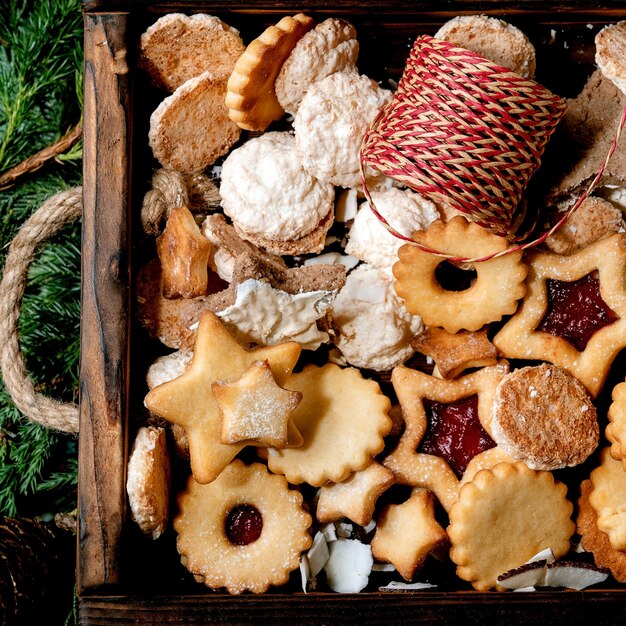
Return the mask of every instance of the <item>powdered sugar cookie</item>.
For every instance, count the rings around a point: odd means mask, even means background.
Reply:
[[[146,380],[149,390],[159,385],[174,379],[183,374],[191,362],[193,355],[192,350],[184,349],[157,358],[149,367],[146,377]]]
[[[333,73],[343,71],[354,71],[359,49],[355,28],[344,19],[328,18],[319,24],[300,39],[283,65],[275,82],[275,90],[278,101],[286,112],[295,115],[301,101],[310,85]]]
[[[232,595],[248,590],[258,594],[266,591],[270,585],[280,585],[287,582],[290,572],[298,568],[301,553],[311,545],[311,538],[308,532],[312,517],[302,508],[302,494],[289,488],[284,477],[269,474],[264,466],[258,463],[246,466],[239,460],[235,460],[210,485],[200,485],[190,477],[186,490],[178,497],[179,513],[174,521],[174,528],[178,534],[177,547],[184,565],[200,581],[213,588],[225,587]]]
[[[287,132],[271,132],[250,140],[230,154],[223,163],[220,191],[224,211],[232,220],[240,235],[245,238],[257,236],[278,242],[291,242],[312,233],[333,209],[334,190],[331,184],[321,182],[303,169],[296,157],[294,137]]]
[[[369,124],[373,121],[381,107],[391,100],[391,91],[380,88],[376,82],[366,76],[355,73],[337,72],[310,86],[301,103],[294,121],[297,154],[304,168],[319,180],[343,187],[360,187],[360,176],[358,155],[361,143]],[[369,176],[377,178],[371,170]]]
[[[460,490],[457,500],[449,512],[450,524],[447,530],[451,542],[450,557],[457,565],[457,576],[470,582],[475,589],[484,591],[497,586],[497,579],[500,574],[523,564],[540,551],[549,547],[557,560],[570,550],[570,538],[576,528],[570,517],[574,508],[566,498],[566,486],[562,483],[555,481],[551,473],[530,470],[524,463],[499,463],[492,468],[479,471],[472,481],[465,484]]]
[[[395,294],[392,286],[379,271],[363,263],[349,274],[345,286],[337,295],[333,304],[332,318],[338,332],[334,342],[347,362],[354,366],[381,371],[389,370],[405,361],[415,352],[410,342],[414,335],[422,329],[422,323],[419,317],[408,314],[402,303]]]
[[[498,386],[493,407],[492,436],[501,448],[515,459],[523,460],[531,469],[552,470],[581,464],[598,446],[599,430],[595,407],[582,384],[564,369],[546,364],[537,366],[525,367],[508,374]]]
[[[222,155],[226,154],[239,138],[241,130],[229,119],[224,102],[228,74],[204,73],[187,81],[159,105],[150,118],[149,144],[156,159],[163,165],[185,173],[200,172]]]
[[[245,48],[238,31],[217,17],[200,13],[190,16],[180,13],[171,13],[162,17],[149,27],[141,36],[139,64],[149,73],[156,85],[172,92],[188,80],[208,71],[217,74],[230,74],[237,60]]]
[[[486,58],[517,73],[526,78],[533,78],[535,72],[536,62],[535,50],[528,38],[523,32],[514,26],[502,20],[484,15],[457,16],[444,24],[434,36],[477,53]]]
[[[149,535],[152,539],[156,539],[165,531],[169,518],[170,463],[167,447],[166,434],[165,429],[153,426],[139,428],[135,438],[129,460],[128,465],[126,489],[128,495],[132,518],[144,534]]]
[[[348,242],[345,249],[347,254],[354,256],[385,273],[391,278],[391,268],[397,260],[398,249],[403,245],[403,241],[390,233],[371,210],[369,204],[366,202],[361,205],[350,229]],[[439,212],[433,203],[411,190],[394,188],[384,191],[371,191],[371,197],[377,210],[397,231],[406,236],[410,236],[416,231],[425,229],[434,221],[439,218]]]

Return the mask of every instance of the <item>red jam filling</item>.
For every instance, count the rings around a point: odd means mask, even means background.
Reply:
[[[548,299],[548,310],[536,330],[543,331],[566,340],[578,351],[583,351],[595,332],[617,320],[618,316],[609,308],[600,295],[599,280],[593,273],[587,275],[579,280],[570,282],[551,279],[547,279]]]
[[[228,539],[233,545],[247,545],[254,542],[260,537],[263,526],[263,522],[262,515],[255,506],[244,504],[233,507],[228,513],[225,522],[225,532]]]
[[[474,395],[455,402],[446,404],[428,400],[424,400],[424,405],[428,419],[428,427],[418,451],[441,457],[448,463],[457,476],[461,478],[472,458],[478,454],[494,447],[495,443],[484,429],[478,418],[478,396]]]

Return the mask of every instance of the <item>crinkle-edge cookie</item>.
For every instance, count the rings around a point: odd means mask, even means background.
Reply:
[[[284,477],[270,474],[264,465],[257,463],[247,466],[240,460],[235,460],[211,483],[202,486],[189,477],[187,488],[178,498],[179,512],[173,523],[178,536],[177,548],[184,566],[201,582],[212,588],[224,587],[232,594],[239,594],[247,590],[262,594],[272,585],[282,585],[288,581],[289,573],[298,567],[301,553],[312,545],[308,529],[312,521],[311,516],[302,508],[303,498],[298,491],[290,489]],[[230,541],[226,527],[230,512],[245,505],[252,507],[260,514],[262,525],[258,538],[250,543],[239,545]]]
[[[626,460],[622,443],[626,438],[626,382],[622,382],[614,387],[612,394],[612,402],[609,408],[608,413],[609,424],[607,425],[605,434],[607,438],[611,443],[610,453],[613,458],[623,462],[625,471],[626,471]]]
[[[470,582],[476,590],[485,591],[497,586],[497,579],[499,575],[522,564],[542,550],[550,548],[557,559],[570,550],[570,538],[576,527],[570,518],[574,507],[566,498],[566,485],[556,481],[551,473],[531,470],[523,463],[501,463],[477,473],[472,481],[467,483],[460,489],[458,498],[450,511],[450,524],[447,530],[451,542],[450,557],[457,566],[457,575],[462,579]]]
[[[300,39],[280,70],[275,85],[276,96],[284,111],[294,115],[309,86],[335,72],[354,70],[359,50],[356,31],[352,25],[343,19],[328,18],[306,34]]]
[[[407,243],[399,249],[399,260],[392,268],[396,280],[395,287],[397,294],[404,300],[408,312],[421,316],[426,326],[441,326],[452,334],[462,329],[476,331],[486,324],[500,320],[504,316],[516,312],[518,300],[526,293],[525,280],[528,269],[522,261],[522,252],[514,252],[473,265],[477,275],[472,285],[463,291],[445,290],[438,281],[435,272],[443,259]],[[458,215],[447,223],[434,221],[427,230],[414,233],[412,238],[420,244],[456,257],[469,258],[480,258],[506,249],[510,243],[504,238],[496,235]]]

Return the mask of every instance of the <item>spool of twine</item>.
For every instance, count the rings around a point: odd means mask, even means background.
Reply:
[[[478,54],[426,35],[415,41],[394,98],[379,114],[364,137],[359,155],[364,193],[376,214],[365,180],[364,169],[371,167],[400,182],[434,202],[457,210],[471,220],[499,235],[515,241],[514,224],[519,223],[519,204],[530,178],[540,165],[542,154],[566,107],[565,101],[542,86],[486,59]],[[429,250],[444,257],[448,255]]]

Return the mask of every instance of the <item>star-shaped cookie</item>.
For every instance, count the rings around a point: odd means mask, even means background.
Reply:
[[[569,257],[545,252],[537,252],[531,257],[526,296],[517,311],[495,336],[493,342],[501,353],[508,358],[542,360],[562,367],[583,383],[592,397],[596,397],[603,385],[611,363],[622,348],[626,346],[626,236],[621,233],[596,242]],[[577,281],[593,282],[596,271],[601,302],[594,302],[584,291],[576,296],[577,301],[558,313],[557,325],[564,326],[570,335],[569,340],[555,334],[546,325],[547,321],[553,322],[556,315],[551,309],[549,294],[551,280],[553,291],[574,286]],[[598,325],[594,333],[587,329],[582,336],[583,322]],[[569,314],[581,312],[590,319],[580,321]],[[594,321],[591,312],[599,319]]]
[[[221,381],[212,383],[211,388],[218,404],[222,418],[221,427],[221,442],[225,444],[234,444],[251,440],[268,447],[283,448],[288,445],[288,420],[302,399],[302,393],[283,389],[275,381],[268,361],[254,361],[240,378],[233,382],[225,382]]]
[[[444,419],[440,420],[445,429],[441,436],[446,450],[463,453],[469,464],[458,467],[460,475],[471,466],[474,472],[480,456],[489,454],[489,449],[471,458],[469,451],[462,449],[464,439],[469,435],[469,440],[474,442],[491,434],[491,420],[493,401],[498,384],[508,372],[508,364],[501,363],[486,367],[454,380],[444,380],[401,366],[395,368],[392,374],[392,381],[402,408],[405,428],[396,448],[383,460],[383,464],[394,472],[397,482],[427,489],[434,493],[447,512],[458,497],[459,479],[447,461],[440,456],[417,451],[427,435],[429,420],[425,404],[429,402],[445,405],[475,398],[478,423],[470,432],[461,421],[455,434],[454,426],[447,428]]]
[[[205,312],[200,319],[193,360],[187,370],[179,377],[154,388],[145,396],[144,404],[153,413],[184,428],[188,438],[192,473],[198,483],[205,484],[213,481],[247,443],[223,444],[220,437],[221,423],[219,408],[211,389],[212,382],[231,382],[240,378],[253,362],[268,360],[273,376],[279,386],[284,384],[296,363],[300,353],[299,344],[292,342],[248,351],[241,347],[213,313]]]

